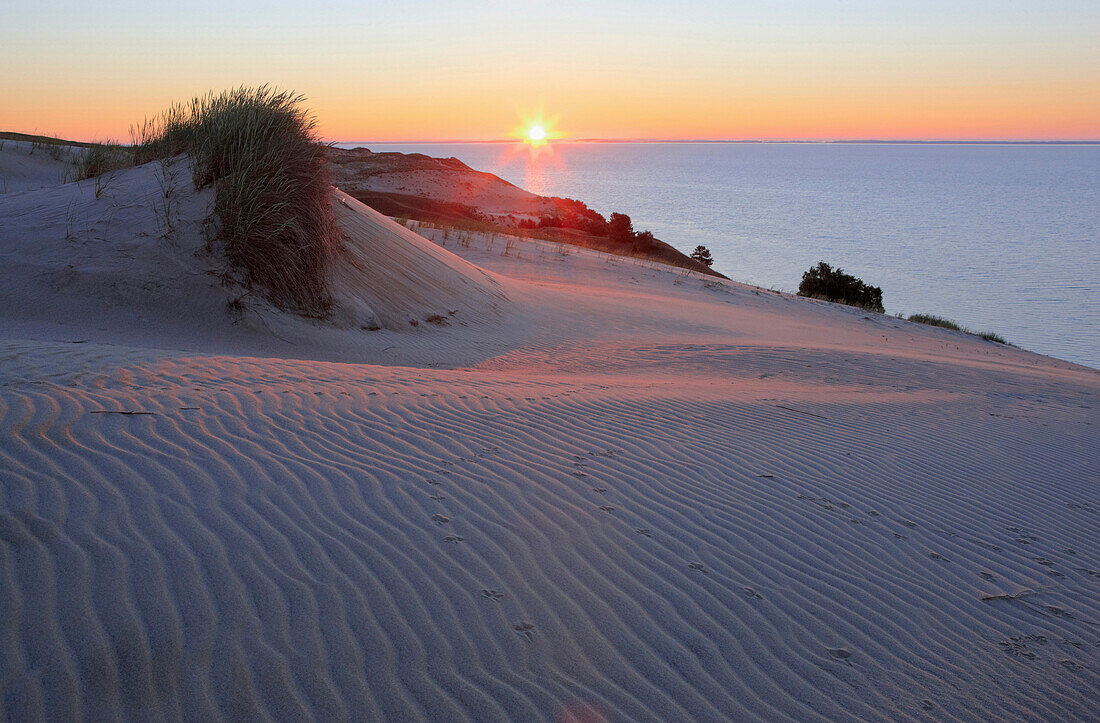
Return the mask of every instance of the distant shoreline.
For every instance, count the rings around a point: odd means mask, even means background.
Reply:
[[[1013,145],[1029,146],[1040,145],[1065,146],[1100,146],[1100,139],[1096,140],[876,140],[872,139],[856,140],[742,140],[696,139],[663,140],[641,139],[574,139],[555,141],[555,144],[730,144],[778,145],[787,144],[812,145]],[[404,145],[515,144],[523,142],[517,139],[486,140],[375,141],[331,141],[338,145],[345,146],[355,144]]]

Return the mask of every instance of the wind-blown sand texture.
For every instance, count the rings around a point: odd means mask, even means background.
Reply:
[[[202,194],[183,195],[174,232],[161,236],[149,207],[159,192],[150,166],[128,171],[97,201],[88,181],[0,198],[0,717],[173,719],[698,720],[1089,720],[1100,715],[1100,448],[1097,431],[1100,373],[954,332],[553,244],[429,231],[438,248],[349,203],[337,211],[362,264],[429,258],[444,281],[394,290],[391,321],[441,305],[441,320],[364,329],[295,319],[248,296],[243,315],[225,312],[240,292],[220,282],[201,243]],[[355,297],[384,320],[384,288]],[[66,239],[66,208],[77,208],[74,236]]]

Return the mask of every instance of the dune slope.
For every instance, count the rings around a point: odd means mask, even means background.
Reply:
[[[423,257],[439,267],[393,287],[396,321],[418,305],[424,289],[469,304],[447,324],[377,330],[298,327],[266,311],[267,324],[312,347],[276,341],[257,354],[260,325],[213,343],[186,323],[187,310],[165,311],[159,333],[119,313],[87,317],[79,338],[51,331],[30,309],[11,322],[13,293],[5,296],[0,351],[0,717],[22,720],[88,717],[239,719],[630,720],[1090,720],[1100,712],[1100,472],[1100,373],[953,332],[565,247],[490,237],[436,238],[440,249],[350,205],[338,209],[354,248],[368,273],[377,234],[388,229],[394,274]],[[45,240],[0,273],[32,290],[49,269],[126,268],[97,258],[91,240],[72,258]],[[103,301],[101,286],[58,286],[71,308]],[[505,308],[461,326],[487,298]]]

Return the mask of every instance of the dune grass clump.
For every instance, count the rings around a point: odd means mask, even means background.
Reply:
[[[189,154],[196,188],[213,184],[219,232],[229,262],[244,273],[244,284],[261,288],[274,303],[313,316],[324,316],[332,306],[326,283],[327,270],[340,242],[333,211],[331,187],[325,165],[325,148],[315,133],[315,120],[302,107],[303,96],[267,87],[242,87],[193,99],[188,105],[175,105],[135,130],[135,163]]]
[[[914,314],[909,316],[907,320],[910,321],[927,325],[940,327],[958,331],[963,331],[962,327],[952,320],[939,316],[927,314]]]
[[[91,178],[96,178],[133,165],[133,158],[131,152],[115,143],[108,141],[108,142],[90,144],[82,154],[78,156],[76,162],[75,180],[79,181]]]
[[[912,314],[906,320],[913,322],[950,329],[982,338],[984,340],[1006,345],[1010,345],[1003,337],[993,332],[976,332],[964,327],[949,319],[933,315],[925,314]]]

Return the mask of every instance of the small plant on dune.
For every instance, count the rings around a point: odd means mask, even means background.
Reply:
[[[219,235],[231,265],[243,272],[245,285],[260,287],[274,303],[314,316],[325,316],[331,305],[326,282],[327,270],[339,246],[339,233],[332,208],[331,188],[324,164],[324,146],[316,135],[314,118],[301,108],[303,97],[263,85],[258,88],[243,87],[194,99],[186,106],[177,105],[132,131],[136,141],[135,160],[140,163],[187,153],[191,158],[195,187],[214,186],[214,210],[219,222]]]
[[[908,317],[908,321],[920,323],[949,329],[980,337],[984,340],[1007,345],[1009,344],[1004,338],[997,334],[992,332],[975,332],[961,326],[955,322],[945,318],[933,315],[919,314],[915,314]]]
[[[703,264],[708,267],[712,266],[714,262],[711,253],[707,247],[700,245],[699,244],[691,254],[690,258]]]
[[[870,286],[858,278],[845,273],[840,268],[834,269],[828,264],[822,261],[804,273],[797,292],[799,296],[817,298],[832,302],[854,306],[881,313],[884,311],[881,288]]]
[[[132,165],[132,156],[128,150],[112,142],[108,142],[91,144],[78,158],[75,163],[76,169],[75,180],[79,181],[102,176],[122,169]]]
[[[908,321],[960,331],[963,329],[955,322],[947,318],[926,314],[913,314],[908,317]]]

